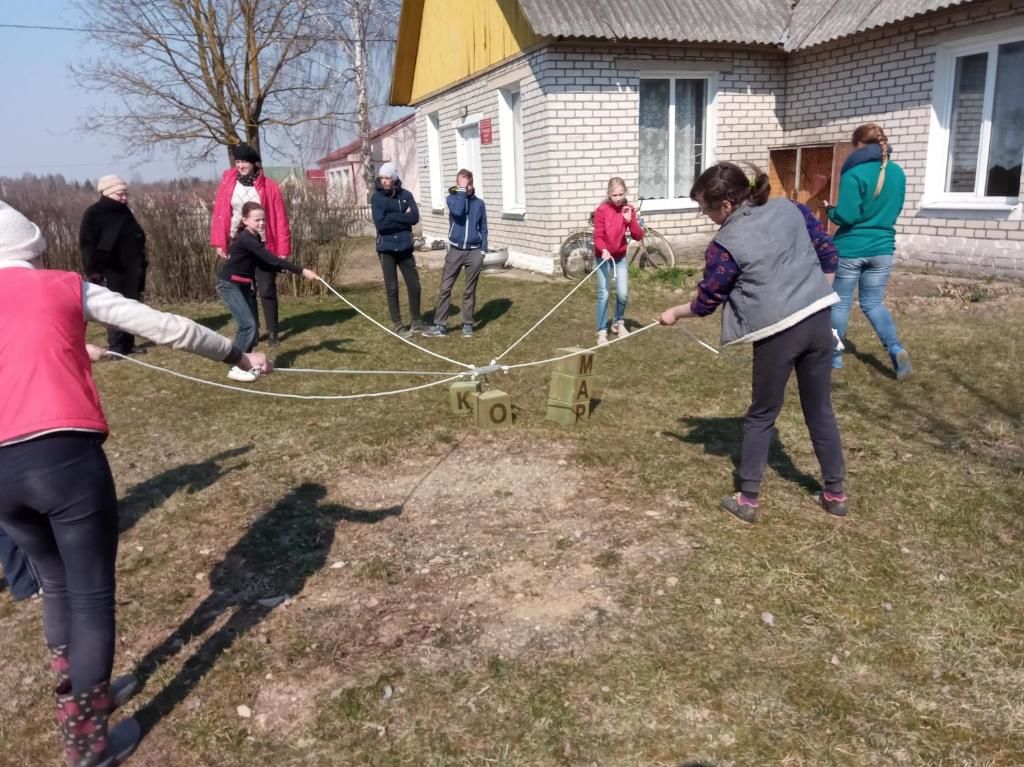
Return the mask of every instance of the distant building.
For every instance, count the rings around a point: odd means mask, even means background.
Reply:
[[[410,191],[419,199],[418,178],[418,167],[416,151],[416,133],[414,113],[375,129],[371,134],[371,147],[375,169],[385,162],[393,162],[399,170],[403,186]],[[361,141],[358,139],[318,160],[317,164],[326,176],[328,195],[334,200],[367,204],[369,196],[362,176],[361,153]]]

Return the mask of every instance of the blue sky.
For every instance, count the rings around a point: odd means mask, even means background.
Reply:
[[[169,150],[165,160],[159,160],[159,151],[154,161],[142,164],[126,159],[115,159],[121,148],[105,137],[79,134],[75,131],[79,116],[103,103],[102,95],[77,88],[66,70],[69,64],[103,53],[78,33],[0,28],[0,70],[2,81],[3,118],[0,122],[0,176],[16,177],[28,172],[38,174],[61,173],[68,179],[94,179],[108,173],[151,180],[182,176]],[[0,24],[14,24],[80,26],[75,10],[67,0],[0,0]],[[213,165],[194,168],[187,175],[213,176],[217,169]],[[267,157],[268,164],[273,164],[275,158]]]

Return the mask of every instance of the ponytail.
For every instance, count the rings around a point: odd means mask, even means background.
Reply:
[[[876,123],[866,123],[857,127],[853,133],[851,143],[855,144],[879,144],[881,149],[881,162],[880,171],[874,194],[875,199],[879,196],[884,185],[889,152],[888,139],[883,129]]]
[[[694,183],[689,193],[690,199],[698,200],[707,208],[714,208],[729,200],[735,208],[747,201],[753,206],[763,206],[770,197],[771,189],[769,177],[758,166],[748,162],[742,163],[749,169],[749,173],[736,164],[728,162],[720,162],[705,170]]]

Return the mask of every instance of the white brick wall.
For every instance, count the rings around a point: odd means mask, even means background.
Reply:
[[[585,224],[588,213],[603,199],[608,177],[622,175],[635,195],[638,170],[638,93],[640,74],[651,69],[705,69],[718,72],[716,140],[713,149],[715,160],[747,160],[766,166],[770,147],[796,143],[847,141],[856,125],[872,120],[884,125],[908,178],[907,206],[898,224],[900,258],[927,266],[1024,277],[1024,221],[952,218],[918,210],[924,188],[934,57],[921,36],[1003,18],[1024,18],[1024,0],[990,0],[787,55],[774,49],[671,46],[554,44],[521,57],[418,105],[417,125],[420,178],[428,179],[425,114],[440,114],[442,162],[446,187],[453,182],[456,169],[455,124],[466,114],[492,118],[493,144],[480,149],[492,247],[508,247],[515,263],[546,270],[566,233]],[[527,214],[518,218],[502,217],[501,133],[496,90],[516,81],[522,91]],[[644,214],[647,222],[693,255],[708,238],[712,225],[692,209]],[[428,239],[446,237],[447,213],[429,211],[429,194],[423,193],[423,228]]]

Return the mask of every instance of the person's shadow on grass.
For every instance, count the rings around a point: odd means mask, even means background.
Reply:
[[[220,452],[201,462],[184,464],[175,467],[133,486],[119,501],[119,532],[123,533],[130,529],[146,514],[162,505],[172,495],[182,489],[194,493],[211,486],[227,474],[244,468],[249,464],[244,461],[236,465],[225,467],[224,462],[248,453],[254,446],[247,445]]]
[[[681,423],[689,428],[688,433],[662,432],[666,435],[685,443],[702,445],[708,454],[728,457],[732,460],[734,468],[733,474],[736,491],[739,487],[738,473],[740,462],[740,452],[742,441],[743,417],[725,417],[711,418],[687,417],[679,419]],[[768,464],[781,478],[799,485],[812,494],[820,491],[821,486],[817,478],[803,472],[796,467],[784,449],[776,431],[769,451]]]
[[[349,338],[331,339],[322,341],[316,344],[283,352],[274,357],[274,368],[284,369],[294,367],[297,359],[303,355],[325,350],[338,354],[356,354],[363,355],[367,352],[355,351],[344,348],[345,344],[349,344],[354,340]]]
[[[317,327],[332,327],[352,319],[359,314],[352,308],[341,307],[333,309],[317,309],[299,314],[290,315],[281,319],[279,323],[279,338],[283,340],[295,335]]]
[[[492,322],[498,319],[508,312],[513,304],[513,300],[506,298],[497,298],[488,301],[476,311],[476,329],[482,329]]]
[[[262,621],[284,598],[301,594],[309,577],[323,568],[332,546],[339,522],[371,524],[402,514],[402,505],[373,510],[353,509],[342,505],[322,503],[328,493],[321,484],[304,483],[287,494],[269,511],[254,522],[240,539],[212,569],[210,576],[212,592],[173,633],[139,662],[136,672],[142,685],[165,663],[233,608],[234,612],[223,626],[207,638],[191,655],[174,678],[134,715],[146,734],[186,698],[204,676],[211,671],[221,655]]]
[[[856,344],[847,339],[844,341],[846,352],[850,354],[860,362],[874,369],[884,376],[896,380],[896,375],[895,371],[891,365],[887,365],[874,354],[859,350]]]

